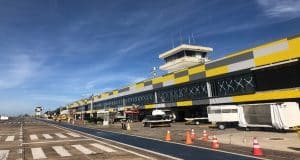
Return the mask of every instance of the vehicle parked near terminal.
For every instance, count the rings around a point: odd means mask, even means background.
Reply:
[[[144,125],[144,127],[148,127],[148,125],[151,129],[152,128],[156,126],[166,126],[171,127],[171,124],[173,120],[171,116],[170,118],[169,114],[168,116],[164,110],[157,110],[157,109],[152,111],[152,115],[148,115],[144,118],[142,122]]]
[[[58,115],[53,118],[55,121],[60,121],[58,122],[62,121],[66,121],[64,122],[68,121],[69,123],[70,119],[69,112],[68,110],[65,110],[61,111],[59,115]]]
[[[230,105],[223,105],[209,106],[207,107],[208,113],[208,117],[209,121],[216,124],[219,129],[225,129],[226,126],[237,126],[242,127],[248,129],[254,127],[273,128],[279,130],[292,130],[300,126],[300,115],[299,104],[296,102],[284,102],[282,103],[262,103],[252,104]]]
[[[109,123],[113,123],[114,121],[115,116],[116,114],[115,112],[111,112],[103,110],[97,112],[97,117],[103,125],[109,125]]]
[[[226,126],[237,126],[238,122],[239,122],[238,107],[237,105],[218,105],[214,106],[208,106],[207,109],[208,117],[208,121],[214,123],[212,124],[216,124],[219,129],[225,129]]]
[[[8,120],[9,118],[10,117],[4,116],[0,116],[0,120]]]

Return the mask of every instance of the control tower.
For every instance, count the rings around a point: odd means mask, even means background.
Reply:
[[[35,108],[35,116],[36,118],[40,118],[41,116],[42,108],[43,107],[39,106]]]
[[[162,70],[168,71],[170,73],[181,69],[200,64],[203,64],[209,61],[208,57],[207,56],[208,53],[213,51],[213,49],[209,47],[185,44],[182,44],[174,48],[159,55],[159,58],[164,60],[166,64],[161,65],[159,68]]]

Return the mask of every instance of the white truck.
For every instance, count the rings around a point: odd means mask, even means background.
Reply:
[[[224,129],[228,125],[237,124],[241,127],[247,128],[254,127],[274,128],[278,130],[289,130],[300,126],[300,113],[299,104],[296,102],[285,102],[283,103],[263,103],[253,104],[231,105],[226,105],[208,106],[208,117],[209,121],[217,124],[220,129]]]
[[[3,120],[8,120],[10,118],[6,116],[1,116],[0,114],[0,118],[1,122]]]

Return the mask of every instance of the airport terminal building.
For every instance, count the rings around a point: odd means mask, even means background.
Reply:
[[[171,110],[175,112],[178,121],[182,120],[186,117],[202,116],[203,117],[207,116],[207,106],[211,105],[236,104],[243,104],[267,102],[285,102],[287,101],[300,102],[300,36],[297,36],[285,38],[234,53],[228,55],[222,58],[214,60],[208,60],[207,55],[214,50],[208,47],[184,44],[163,53],[158,57],[166,62],[159,68],[168,72],[167,74],[124,87],[107,92],[74,102],[66,106],[70,112],[74,114],[75,119],[82,118],[87,119],[91,116],[96,116],[97,112],[106,111],[113,112],[122,111],[133,107],[139,109],[141,114],[148,114],[154,109],[158,108]]]

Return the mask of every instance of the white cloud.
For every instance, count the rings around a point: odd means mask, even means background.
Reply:
[[[140,35],[140,36],[128,39],[128,43],[127,47],[125,43],[121,46],[125,46],[123,47],[122,47],[116,52],[120,54],[117,56],[124,56],[128,54],[132,55],[134,54],[138,54],[142,51],[149,50],[147,49],[154,47],[151,44],[156,42],[161,39],[162,35],[153,35],[150,37],[144,35]],[[141,51],[137,49],[142,48]],[[132,52],[133,51],[135,52]]]
[[[109,87],[105,87],[107,88],[103,88],[99,90],[99,93],[102,93],[114,90],[116,88]],[[88,97],[87,95],[86,97]],[[97,94],[97,93],[96,92],[96,94]]]
[[[258,4],[263,8],[266,15],[270,17],[279,18],[292,18],[299,17],[300,15],[300,0],[257,0]]]
[[[194,37],[199,38],[207,37],[220,34],[242,31],[248,30],[264,26],[283,22],[298,17],[300,17],[300,0],[256,0],[258,5],[260,6],[266,16],[271,18],[273,19],[269,19],[264,17],[262,19],[264,20],[257,19],[253,19],[255,20],[250,19],[246,22],[241,22],[225,23],[221,21],[221,23],[216,22],[215,26],[219,26],[218,27],[206,28],[204,28],[197,33],[194,34]]]
[[[114,89],[122,87],[124,85],[128,85],[142,81],[146,79],[147,78],[139,76],[133,75],[131,75],[127,73],[121,73],[117,74],[111,74],[95,78],[85,84],[85,89],[91,92],[96,92],[96,91],[101,93],[102,92],[110,91]],[[117,84],[119,81],[120,86],[115,86],[116,82]],[[103,89],[98,89],[96,88],[101,88]]]
[[[140,42],[136,42],[124,48],[121,48],[119,51],[119,53],[127,53],[132,50],[137,48],[137,47],[141,45],[141,43]]]
[[[11,56],[6,59],[0,61],[0,75],[1,73],[0,82],[0,89],[4,89],[20,87],[20,85],[24,84],[27,80],[35,75],[38,69],[41,64],[40,62],[36,61],[27,55],[23,54],[19,55],[17,55]]]
[[[208,30],[204,32],[198,33],[197,33],[193,35],[195,38],[206,37],[214,35],[228,33],[240,31],[252,29],[260,26],[264,25],[266,24],[256,23],[245,23],[243,24],[231,24],[225,27],[221,30],[218,29],[214,30],[215,29],[211,30]],[[268,24],[272,22],[267,22],[269,23],[265,23]]]

